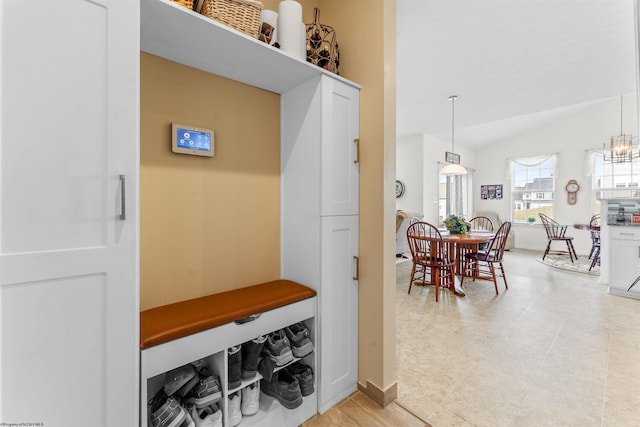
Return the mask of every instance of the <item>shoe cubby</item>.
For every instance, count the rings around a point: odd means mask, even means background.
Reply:
[[[141,351],[141,426],[154,427],[151,420],[148,403],[165,384],[165,373],[189,363],[199,361],[220,379],[222,394],[219,404],[223,414],[223,426],[228,427],[239,424],[243,426],[297,426],[317,413],[316,346],[316,298],[314,297],[261,313],[252,320],[242,323],[232,322],[194,334],[182,337]],[[274,375],[297,362],[301,362],[310,367],[313,373],[313,393],[302,397],[302,404],[292,409],[285,408],[278,399],[262,392],[261,381],[263,377],[259,371],[252,379],[241,379],[240,386],[229,387],[229,349],[239,346],[258,337],[267,335],[302,321],[308,332],[315,351],[300,358],[295,357],[286,365],[273,367]],[[259,400],[259,408],[255,414],[242,416],[240,423],[236,424],[231,423],[231,404],[229,397],[237,392],[242,399],[243,389],[256,383],[260,387]],[[242,401],[240,407],[242,412]]]

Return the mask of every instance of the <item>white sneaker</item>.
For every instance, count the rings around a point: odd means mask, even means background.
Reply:
[[[253,415],[258,412],[259,408],[259,397],[260,391],[259,386],[260,382],[255,382],[247,386],[242,389],[241,404],[241,413],[245,416],[249,415]]]
[[[195,405],[192,405],[189,412],[192,418],[195,423],[195,427],[223,427],[222,412],[216,402],[210,406],[207,406],[203,408],[196,408]]]
[[[229,396],[229,408],[228,421],[231,427],[238,425],[242,421],[241,404],[241,396],[239,391],[234,393]]]

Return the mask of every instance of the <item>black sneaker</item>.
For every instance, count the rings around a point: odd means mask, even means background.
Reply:
[[[240,345],[228,348],[228,389],[234,389],[240,387],[241,383],[241,367],[242,363],[241,346]]]
[[[256,376],[260,359],[260,355],[267,338],[266,336],[260,336],[260,337],[242,344],[242,380],[250,380]]]
[[[314,350],[314,346],[310,338],[309,330],[303,322],[298,322],[287,327],[284,329],[289,340],[294,357],[301,358],[313,352]]]
[[[275,398],[287,409],[294,409],[302,405],[303,400],[298,380],[285,369],[283,369],[274,373],[271,381],[261,380],[261,389],[262,393]]]
[[[301,391],[302,396],[308,396],[314,392],[314,376],[313,371],[311,367],[302,363],[298,361],[290,365],[285,368],[288,372],[298,380]]]
[[[277,366],[282,366],[293,361],[294,357],[292,352],[290,343],[283,329],[270,333],[263,347],[263,354],[264,354],[274,360]]]

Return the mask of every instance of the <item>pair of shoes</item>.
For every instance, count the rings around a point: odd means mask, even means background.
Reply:
[[[243,416],[248,416],[253,415],[257,413],[259,409],[260,382],[256,381],[243,388],[241,394],[241,412]]]
[[[260,336],[257,338],[242,344],[242,380],[251,380],[256,376],[260,359],[260,355],[264,347],[264,345],[267,340],[267,336]]]
[[[284,368],[290,374],[297,379],[299,384],[302,396],[308,396],[314,392],[314,376],[312,368],[298,361]]]
[[[231,427],[238,425],[242,421],[241,402],[241,396],[239,391],[237,391],[228,396],[229,401],[228,412],[228,422]]]
[[[295,376],[291,375],[287,369],[283,369],[276,372],[272,375],[271,381],[261,380],[261,387],[262,393],[275,398],[287,409],[294,409],[300,406],[303,402],[303,400],[299,383]]]
[[[222,411],[218,403],[212,403],[214,404],[199,409],[194,405],[190,405],[187,411],[193,421],[194,421],[195,427],[223,427],[223,418]]]
[[[228,356],[228,389],[234,389],[240,387],[241,383],[241,370],[242,362],[241,345],[231,347],[227,350]]]
[[[286,334],[290,342],[293,355],[297,358],[301,358],[313,352],[314,350],[314,346],[310,338],[309,330],[303,322],[299,322],[285,328]]]
[[[222,399],[222,389],[219,377],[211,373],[205,365],[200,371],[198,375],[199,379],[196,385],[184,399],[184,403],[193,405],[198,409],[202,409],[213,404]]]
[[[150,419],[152,427],[177,427],[185,425],[187,426],[191,425],[187,422],[191,419],[175,397],[167,395],[162,387],[148,403],[150,410]]]
[[[290,343],[284,330],[280,329],[269,334],[263,348],[263,354],[275,361],[276,366],[282,366],[293,361],[294,357],[292,352]]]

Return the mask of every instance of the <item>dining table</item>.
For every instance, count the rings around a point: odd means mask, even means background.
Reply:
[[[600,225],[598,224],[594,224],[592,225],[588,223],[576,223],[572,226],[576,229],[585,230],[596,231],[600,231]]]
[[[476,231],[472,230],[464,234],[456,234],[446,233],[441,235],[443,243],[448,246],[447,250],[450,258],[454,263],[454,270],[455,276],[453,293],[458,296],[466,296],[461,285],[461,280],[457,277],[465,273],[462,270],[464,252],[468,251],[473,252],[477,252],[480,244],[491,241],[494,237],[495,233],[487,231]],[[438,237],[423,236],[428,240],[436,240]]]

